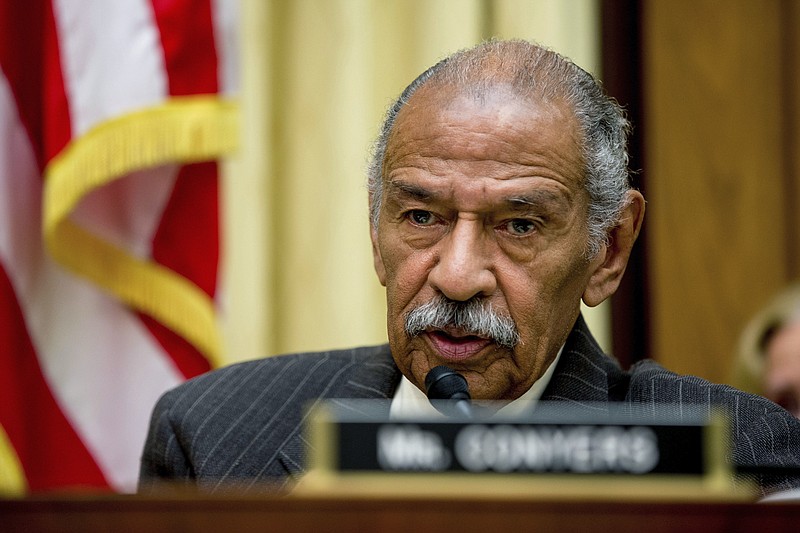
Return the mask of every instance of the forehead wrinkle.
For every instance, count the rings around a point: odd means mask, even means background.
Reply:
[[[501,197],[500,201],[518,206],[536,206],[548,203],[555,203],[571,199],[573,195],[571,190],[559,181],[539,174],[531,175],[516,172],[500,178],[494,177],[488,179],[497,182],[508,184],[513,187],[516,180],[538,180],[542,179],[553,182],[558,190],[552,190],[548,188],[530,188],[523,185],[526,190],[514,192],[510,191],[497,191]],[[412,197],[421,200],[427,200],[441,196],[440,191],[415,183],[410,183],[401,178],[389,178],[386,183],[389,194]],[[459,179],[463,185],[473,189],[478,188],[483,196],[488,195],[486,176],[461,176]],[[431,172],[432,177],[437,175]]]

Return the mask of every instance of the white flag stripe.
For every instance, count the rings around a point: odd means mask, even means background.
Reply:
[[[218,72],[218,85],[220,94],[229,97],[238,95],[240,88],[240,50],[239,46],[240,26],[239,0],[212,0],[212,20],[214,27],[214,35],[217,54]],[[226,296],[226,289],[224,268],[221,263],[215,291],[216,305],[219,321],[223,323],[230,314],[226,313],[229,300]],[[219,175],[220,191],[223,191],[224,169],[226,165],[218,165]],[[220,239],[224,235],[222,226],[220,228]],[[219,249],[224,250],[223,242]]]
[[[212,15],[218,62],[219,93],[226,96],[238,95],[240,84],[239,75],[240,69],[239,58],[239,19],[240,15],[239,8],[240,0],[212,0]]]
[[[152,254],[152,241],[173,187],[178,167],[174,165],[134,172],[97,189],[84,198],[71,216],[71,220],[88,229],[94,234],[124,249],[130,254],[142,259],[149,259]]]
[[[41,207],[40,199],[41,179],[37,170],[35,158],[26,133],[20,121],[13,95],[5,74],[0,69],[0,137],[3,141],[0,145],[0,213],[19,213],[18,217],[5,215],[0,228],[0,261],[7,265],[11,259],[25,267],[21,275],[11,279],[17,291],[22,290],[28,293],[32,292],[36,266],[40,263],[42,254],[41,237],[39,232]]]
[[[103,121],[139,109],[159,104],[168,93],[168,88],[158,28],[155,24],[150,0],[54,0],[53,4],[59,41],[64,82],[69,102],[73,138],[81,136],[93,126]]]
[[[42,324],[29,325],[45,375],[63,411],[106,475],[111,486],[117,490],[126,492],[135,490],[139,461],[151,410],[161,393],[183,381],[183,377],[174,367],[170,358],[166,356],[139,319],[89,283],[67,274],[47,261],[41,285],[43,290],[23,312],[27,320],[34,316],[46,317]]]

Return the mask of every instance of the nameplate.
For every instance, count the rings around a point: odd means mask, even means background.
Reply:
[[[665,414],[657,417],[604,410],[598,415],[561,406],[535,410],[537,414],[522,418],[505,417],[388,419],[388,407],[362,402],[338,402],[317,408],[312,439],[314,468],[342,475],[371,473],[392,474],[452,473],[476,475],[495,474],[511,475],[602,476],[711,476],[726,470],[723,428],[717,418],[681,415],[680,420]]]

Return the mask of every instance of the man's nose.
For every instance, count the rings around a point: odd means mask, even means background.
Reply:
[[[439,249],[437,261],[429,274],[429,281],[433,287],[451,300],[466,301],[475,296],[488,296],[495,292],[497,281],[492,268],[490,250],[490,236],[486,235],[481,220],[458,219],[451,231],[438,243]]]

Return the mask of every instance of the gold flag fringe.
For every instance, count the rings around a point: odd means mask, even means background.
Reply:
[[[134,171],[172,163],[186,163],[212,160],[231,153],[239,146],[238,109],[236,103],[205,95],[175,98],[159,106],[142,110],[102,123],[71,143],[51,161],[46,169],[43,200],[43,229],[45,246],[55,260],[75,273],[91,281],[129,306],[154,318],[190,342],[215,366],[219,366],[222,349],[221,338],[212,299],[191,281],[153,261],[139,258],[70,221],[70,214],[88,193]]]

